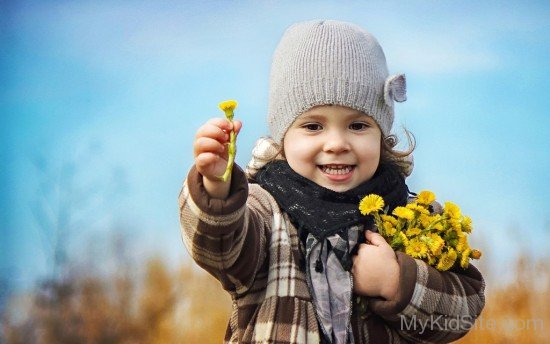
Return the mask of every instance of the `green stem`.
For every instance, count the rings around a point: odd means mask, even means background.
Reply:
[[[375,223],[378,229],[378,231],[385,239],[386,235],[385,230],[383,226],[383,221],[382,221],[379,213],[375,213],[373,214],[375,222]]]
[[[228,181],[231,175],[232,170],[236,153],[236,135],[233,129],[230,133],[230,141],[228,145],[228,161],[226,169],[222,176],[218,177],[221,181],[226,182]],[[234,116],[233,109],[224,111],[225,116],[228,120],[232,122]]]
[[[234,131],[230,131],[230,140],[228,148],[228,161],[226,169],[224,173],[221,177],[219,177],[223,182],[227,182],[227,181],[231,175],[232,170],[236,153],[236,136]]]

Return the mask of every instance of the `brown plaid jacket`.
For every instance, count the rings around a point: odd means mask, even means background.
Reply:
[[[233,298],[233,309],[225,336],[226,343],[320,343],[320,335],[314,308],[306,281],[305,271],[301,268],[304,259],[296,229],[268,192],[255,184],[248,184],[244,173],[239,167],[234,168],[229,198],[222,200],[210,198],[203,187],[201,175],[192,167],[179,195],[180,218],[183,241],[194,260],[217,279]],[[456,340],[467,333],[484,306],[484,281],[479,271],[471,265],[465,270],[459,268],[449,272],[440,272],[420,261],[398,252],[397,256],[400,269],[400,283],[398,295],[395,300],[370,299],[366,313],[355,304],[352,314],[352,326],[355,343],[441,343]]]

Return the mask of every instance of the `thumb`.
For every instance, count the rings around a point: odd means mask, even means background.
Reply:
[[[376,246],[387,245],[387,243],[383,237],[378,233],[373,232],[369,230],[368,230],[366,231],[365,232],[365,236],[368,242],[372,243],[371,244]]]
[[[242,127],[242,122],[240,120],[237,120],[233,121],[233,129],[237,135],[240,131]]]

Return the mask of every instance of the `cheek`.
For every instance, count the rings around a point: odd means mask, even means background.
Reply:
[[[307,141],[302,138],[298,135],[293,135],[293,132],[288,132],[283,141],[283,148],[285,159],[290,162],[291,161],[296,161],[304,158],[307,154]]]
[[[315,158],[315,154],[314,149],[312,149],[312,141],[299,136],[289,136],[283,141],[283,147],[285,154],[285,159],[293,170],[299,174],[307,178],[311,178],[311,174],[316,167],[314,164]]]
[[[371,160],[377,162],[379,161],[381,154],[381,147],[380,142],[374,139],[371,139],[366,142],[362,142],[362,143],[359,147],[359,151],[362,157],[368,160]]]
[[[290,161],[288,160],[293,160],[296,154],[296,146],[293,144],[287,143],[291,141],[291,136],[289,139],[288,134],[286,135],[283,141],[283,148],[284,156],[285,160]]]
[[[289,146],[285,147],[285,158],[288,163],[292,169],[298,172],[304,169],[310,159],[309,159],[307,150],[302,146],[298,144],[293,142],[293,144]]]

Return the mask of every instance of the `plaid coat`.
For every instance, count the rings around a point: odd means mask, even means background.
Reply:
[[[239,167],[234,168],[229,197],[224,200],[210,198],[202,185],[202,177],[193,166],[179,195],[179,204],[181,228],[184,243],[194,260],[222,283],[223,288],[229,292],[233,301],[233,309],[225,336],[225,343],[320,343],[320,334],[315,312],[303,267],[303,249],[295,228],[270,194],[256,184],[248,184],[244,173]],[[471,265],[465,270],[459,268],[451,271],[440,272],[420,261],[397,251],[397,258],[400,268],[400,277],[398,294],[394,300],[369,298],[367,311],[363,313],[355,302],[352,314],[352,327],[355,343],[441,343],[456,340],[467,333],[484,306],[484,281],[479,271]]]

